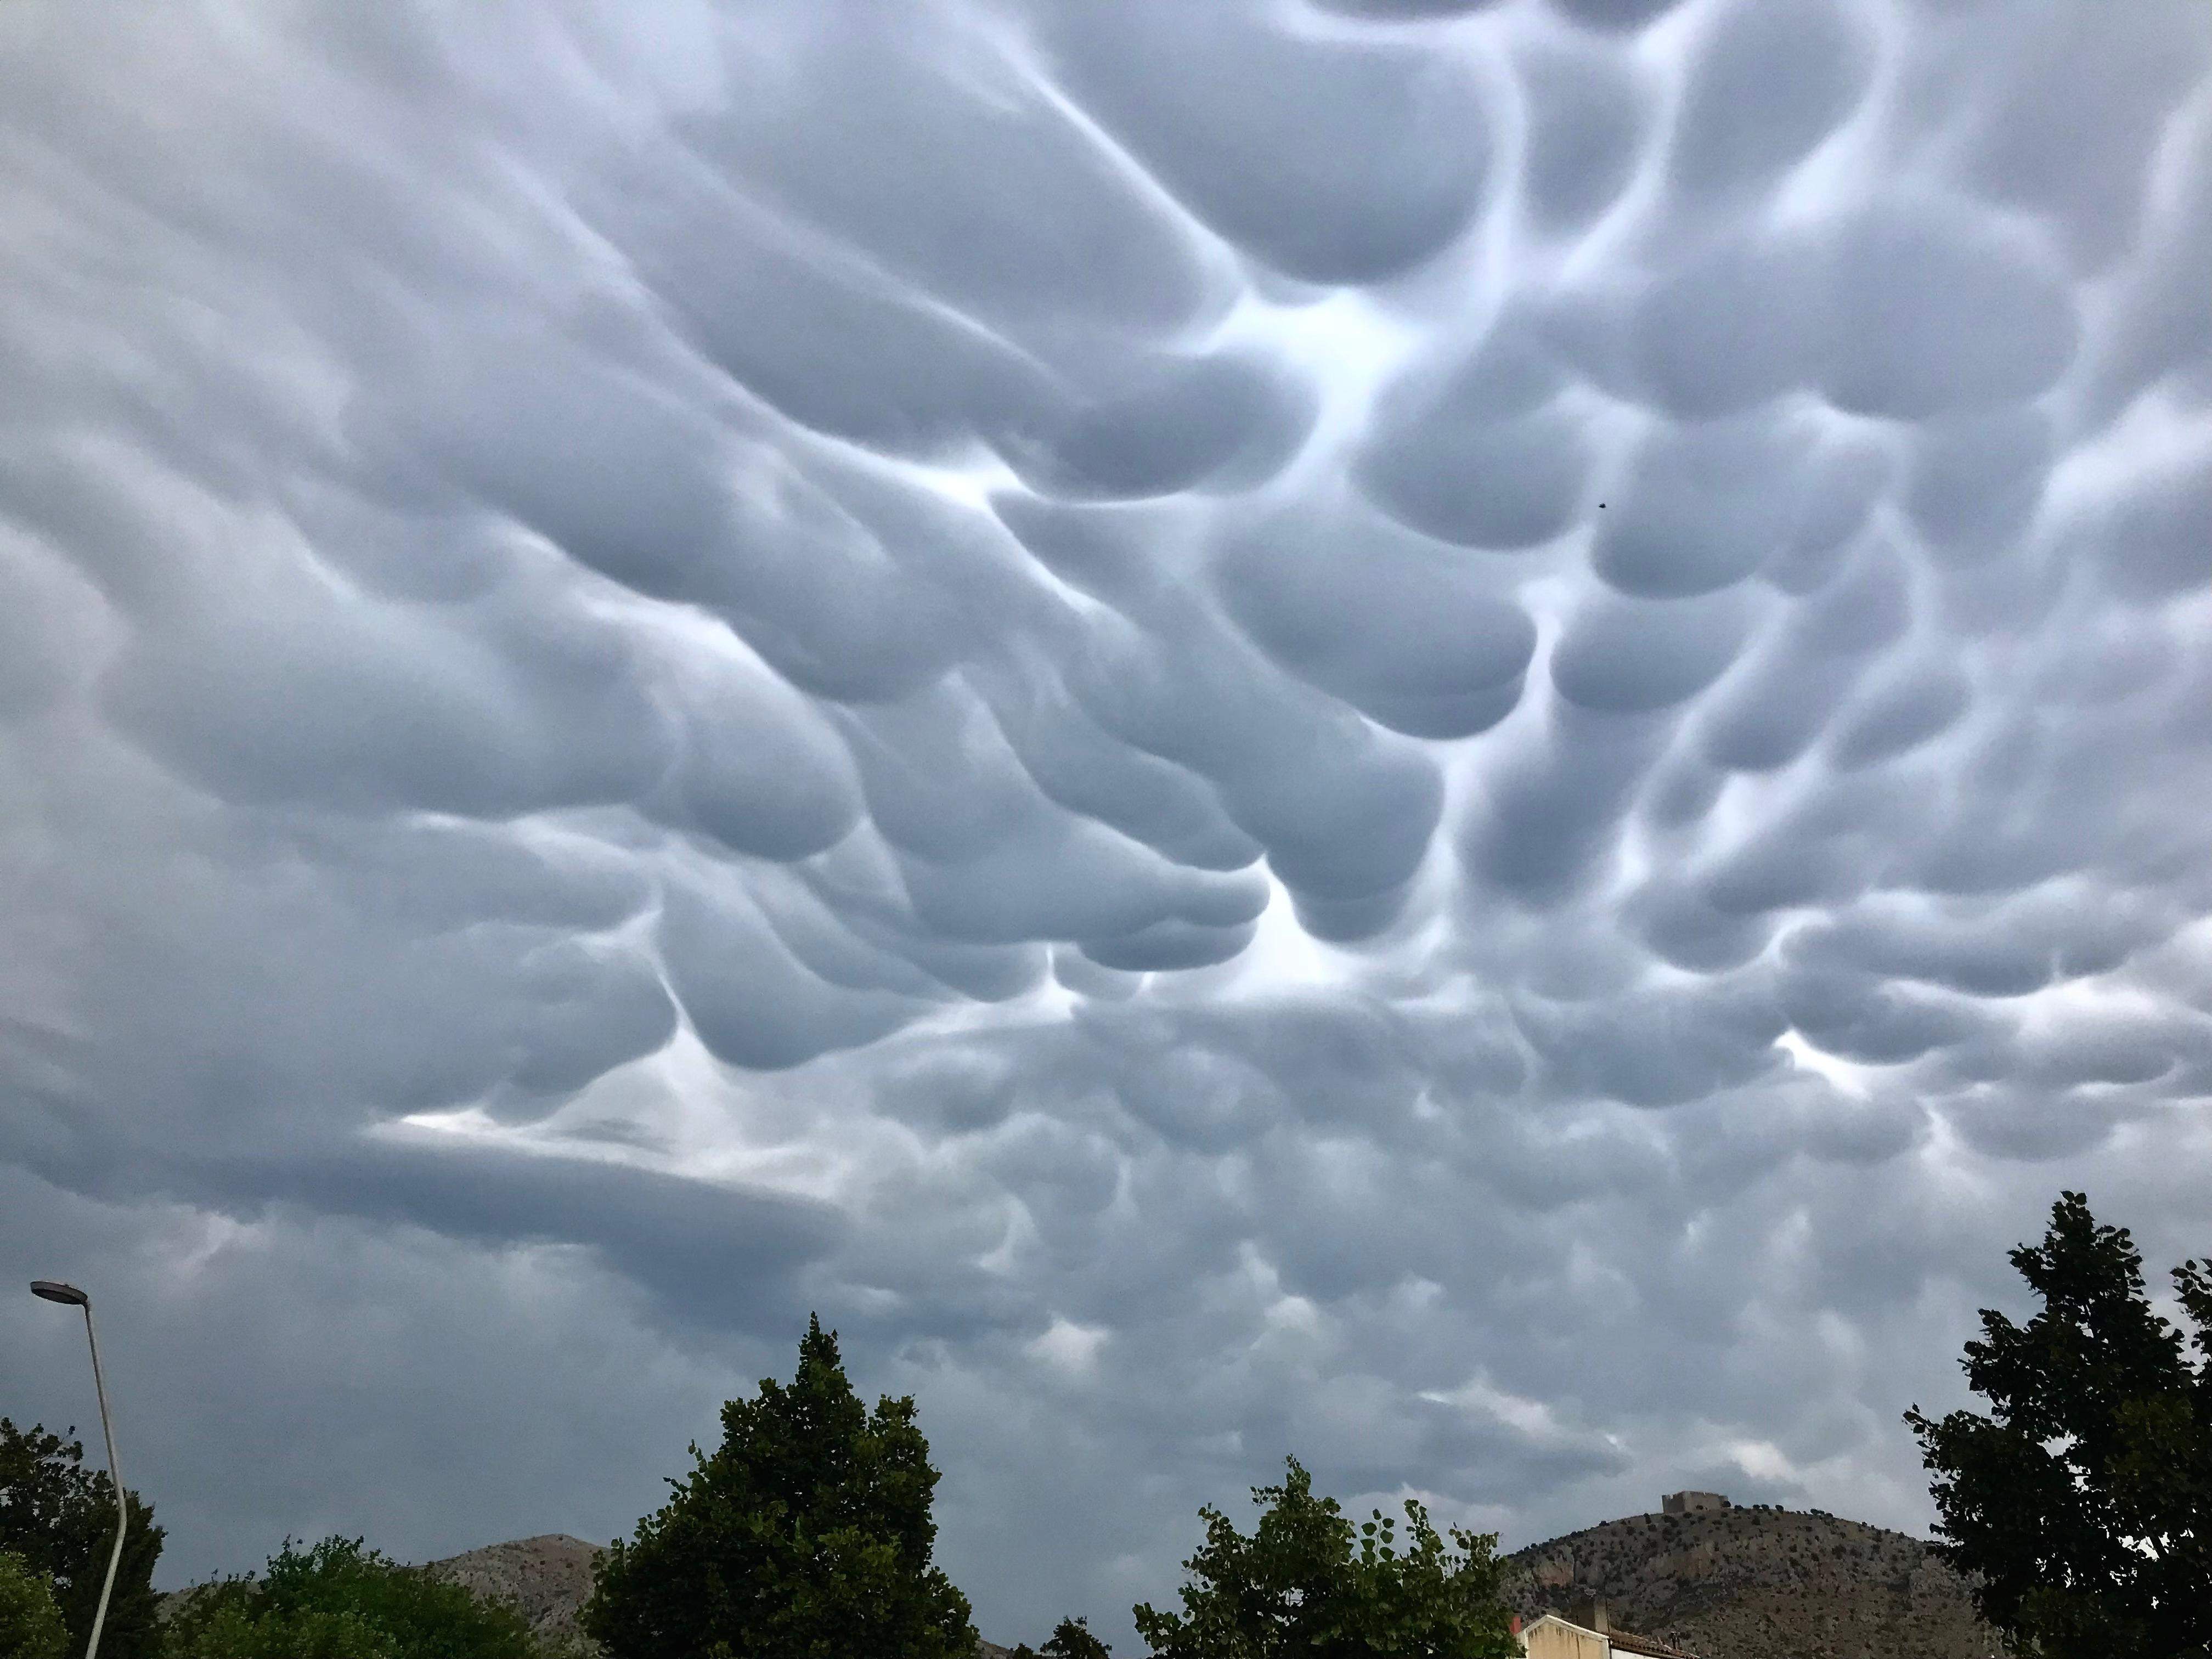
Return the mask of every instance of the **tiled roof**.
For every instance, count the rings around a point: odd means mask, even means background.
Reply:
[[[1642,1656],[1650,1656],[1651,1659],[1695,1659],[1685,1650],[1655,1638],[1615,1629],[1606,1632],[1612,1647],[1617,1651]]]

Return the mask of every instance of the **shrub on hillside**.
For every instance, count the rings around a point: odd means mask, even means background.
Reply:
[[[288,1540],[263,1576],[233,1578],[198,1588],[169,1622],[167,1659],[544,1659],[520,1613],[418,1569],[394,1563],[357,1540],[332,1537],[304,1550]]]

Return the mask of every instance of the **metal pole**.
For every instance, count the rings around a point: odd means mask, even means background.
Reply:
[[[124,1548],[128,1526],[127,1499],[118,1465],[113,1432],[105,1391],[90,1303],[88,1297],[82,1304],[86,1321],[97,1395],[107,1450],[108,1466],[118,1507],[118,1527],[88,1641],[86,1659],[95,1659],[111,1595]]]

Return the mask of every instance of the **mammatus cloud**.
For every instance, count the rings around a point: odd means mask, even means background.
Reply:
[[[2202,1251],[2211,1053],[2212,321],[2212,19],[2185,0],[2016,7],[1971,0],[1225,0],[1220,4],[638,7],[172,9],[121,21],[30,0],[0,15],[0,1176],[8,1258],[110,1285],[141,1460],[187,1572],[246,1564],[287,1530],[369,1528],[405,1553],[556,1527],[611,1534],[816,1306],[844,1330],[866,1385],[916,1390],[943,1462],[946,1553],[994,1637],[1168,1593],[1195,1512],[1298,1452],[1346,1496],[1408,1489],[1521,1541],[1698,1484],[1919,1525],[1926,1510],[1897,1413],[1948,1397],[1963,1324],[2058,1184],[2083,1186],[2160,1261]],[[24,1416],[78,1417],[64,1339],[40,1333],[1,1376]]]

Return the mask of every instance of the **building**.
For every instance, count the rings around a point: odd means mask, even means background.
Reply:
[[[1683,1515],[1728,1510],[1732,1507],[1729,1498],[1718,1493],[1696,1491],[1683,1491],[1663,1495],[1662,1513],[1665,1515]]]
[[[1636,1656],[1638,1659],[1696,1659],[1685,1650],[1659,1640],[1613,1627],[1604,1603],[1600,1601],[1578,1609],[1573,1620],[1555,1613],[1546,1613],[1517,1632],[1527,1659],[1612,1659],[1614,1655]]]

